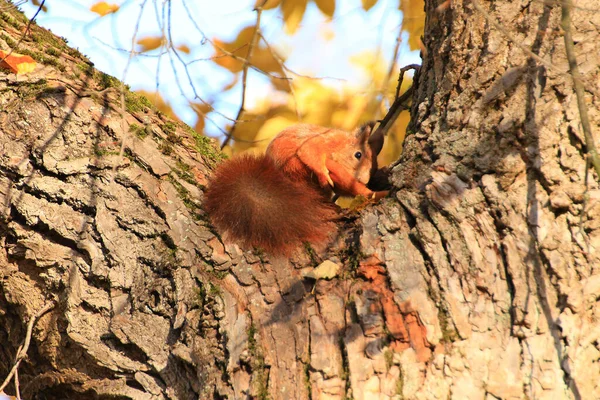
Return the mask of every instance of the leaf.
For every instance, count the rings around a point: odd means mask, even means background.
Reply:
[[[190,54],[191,51],[188,45],[183,44],[178,46],[177,45],[176,49],[186,54]]]
[[[232,47],[230,43],[224,42],[216,38],[212,38],[212,42],[215,48],[215,53],[212,57],[212,61],[216,64],[228,70],[233,73],[241,72],[243,66],[242,62],[234,57],[227,54],[230,53],[236,56],[240,57],[244,57],[245,53],[242,53],[239,49],[234,51],[228,50]]]
[[[115,4],[109,4],[106,2],[102,1],[97,3],[90,7],[90,11],[91,11],[98,14],[103,17],[104,16],[108,14],[114,13],[119,10],[120,6]]]
[[[258,131],[254,139],[258,144],[259,147],[264,147],[260,144],[263,143],[265,148],[276,135],[286,128],[293,125],[297,122],[296,118],[291,119],[284,115],[278,115],[265,121],[264,123]]]
[[[307,79],[295,79],[295,92],[294,101],[301,115],[303,115],[303,122],[326,126],[332,126],[332,115],[334,110],[341,108],[339,94],[335,89],[322,83],[323,82]]]
[[[22,55],[14,52],[9,55],[9,53],[0,50],[0,60],[4,60],[0,63],[0,67],[7,69],[16,74],[22,74],[30,72],[35,69],[36,63],[30,56],[26,55]]]
[[[382,55],[372,50],[366,50],[350,56],[350,63],[354,66],[358,67],[360,71],[364,73],[365,77],[374,83],[376,87],[381,87],[385,80],[388,72],[388,68],[387,62],[382,56]]]
[[[331,279],[337,276],[341,267],[337,264],[327,259],[314,269],[306,274],[305,273],[305,277],[311,278],[316,280],[323,279]]]
[[[262,7],[263,10],[268,10],[273,9],[280,5],[281,1],[282,0],[257,0],[255,4],[255,8],[257,8],[263,4]]]
[[[243,61],[227,55],[229,53],[241,58],[245,58],[248,52],[248,46],[253,36],[256,29],[255,25],[250,25],[240,30],[236,38],[230,42],[225,42],[215,38],[213,42],[215,46],[215,54],[213,61],[217,64],[229,70],[233,73],[241,71],[243,66]]]
[[[401,0],[399,8],[403,12],[402,30],[408,33],[409,37],[409,44],[410,50],[416,50],[420,48],[420,39],[424,32],[425,17],[424,6],[424,0]]]
[[[251,59],[251,64],[256,67],[262,71],[272,73],[275,75],[280,77],[283,76],[283,71],[280,62],[276,59],[271,50],[263,46],[258,46],[254,48],[253,53]],[[278,79],[284,83],[283,80]],[[281,58],[278,54],[277,57]]]
[[[213,109],[211,105],[206,103],[198,102],[189,102],[192,109],[196,114],[198,118],[196,123],[194,126],[194,130],[200,133],[204,131],[206,120],[206,115]]]
[[[230,42],[224,42],[217,39],[212,40],[215,46],[215,53],[213,56],[213,62],[227,69],[233,73],[237,73],[241,71],[243,67],[243,61],[247,55],[248,51],[248,46],[254,35],[256,29],[254,24],[242,29],[234,40]],[[265,47],[260,41],[257,46],[254,47],[250,62],[251,65],[265,72],[271,72],[279,76],[283,74],[282,68],[277,58],[284,59],[279,55],[274,56],[270,49]]]
[[[314,1],[322,13],[324,14],[331,19],[333,17],[335,10],[335,0],[314,0]]]
[[[362,0],[362,5],[364,10],[367,11],[371,9],[377,2],[377,0]]]
[[[231,81],[226,84],[221,88],[220,93],[223,93],[232,89],[239,81],[239,76],[237,75],[235,75]]]
[[[307,5],[308,0],[297,0],[291,1],[290,0],[282,2],[281,9],[282,13],[285,24],[285,29],[286,33],[291,35],[295,33],[299,26],[303,18]]]
[[[176,115],[168,102],[166,102],[164,98],[159,94],[155,92],[152,92],[143,90],[139,90],[135,92],[144,96],[151,101],[154,106],[160,111],[171,118],[178,119]]]
[[[154,37],[147,37],[139,39],[138,39],[136,43],[140,46],[140,51],[142,52],[146,52],[154,50],[160,47],[161,47],[164,42],[164,37],[160,36],[156,36]]]
[[[39,7],[41,5],[41,1],[39,0],[32,0],[32,4],[37,7]],[[47,6],[45,5],[42,6],[42,11],[45,12],[49,11],[48,10]]]

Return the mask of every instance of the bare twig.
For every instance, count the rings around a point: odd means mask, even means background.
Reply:
[[[34,324],[38,319],[55,306],[55,303],[51,301],[35,313],[30,319],[27,326],[26,336],[24,342],[24,344],[20,346],[18,350],[15,358],[15,362],[9,373],[0,387],[0,392],[2,392],[16,373],[22,359],[26,356],[30,343]]]
[[[564,32],[564,37],[566,53],[569,65],[570,73],[572,74],[574,86],[582,127],[584,134],[588,156],[596,172],[600,180],[600,160],[597,152],[585,101],[584,87],[582,83],[579,70],[576,59],[574,46],[571,29],[571,14],[572,0],[564,0],[562,6],[562,13],[561,26]]]
[[[373,136],[380,135],[386,135],[389,130],[398,117],[401,111],[408,109],[408,103],[414,91],[414,87],[411,86],[399,97],[393,103],[385,116],[381,121],[378,127]]]
[[[403,82],[404,76],[405,73],[409,70],[413,70],[417,73],[418,73],[421,67],[420,65],[416,64],[410,64],[401,68],[398,80],[398,84],[396,89],[395,98],[397,99],[399,96],[400,90]]]
[[[168,15],[167,22],[168,42],[170,51],[169,54],[169,58],[174,72],[176,71],[172,54],[174,54],[177,59],[182,65],[186,74],[189,84],[194,94],[194,98],[199,100],[203,104],[207,106],[213,112],[214,112],[226,120],[234,121],[234,120],[218,111],[208,102],[201,97],[198,93],[195,86],[187,64],[184,61],[176,47],[173,46],[172,29],[172,7],[171,9],[172,2],[168,2],[167,5]],[[204,40],[206,37],[197,25],[189,13],[185,0],[183,4],[191,20],[197,28],[202,33]],[[223,134],[227,133],[211,119],[206,116],[206,114],[201,112],[204,118],[213,123]],[[187,98],[183,90],[177,74],[175,74],[176,82],[182,95]]]
[[[206,58],[195,59],[187,63],[188,66],[200,61],[210,61],[225,57],[229,57],[242,63],[246,63],[247,58],[242,57],[235,54],[237,52],[250,45],[245,43],[232,51],[229,51],[220,46],[208,37],[192,17],[191,12],[188,8],[186,1],[183,1],[182,3],[192,23],[196,29],[202,36],[204,41],[208,42],[215,49],[222,54],[220,54]],[[249,62],[248,67],[272,79],[291,79],[285,76],[280,76],[274,75],[257,67]],[[264,41],[264,38],[260,32],[259,33]]]
[[[377,138],[387,135],[388,131],[397,119],[401,111],[402,111],[408,108],[408,103],[411,98],[414,91],[414,83],[400,96],[398,96],[404,77],[405,72],[411,69],[415,70],[418,73],[420,66],[415,64],[411,64],[401,68],[398,80],[398,84],[396,92],[396,98],[385,116],[380,122],[378,127],[372,135],[369,141],[378,142]],[[383,140],[379,141],[383,144]]]
[[[17,399],[21,399],[20,392],[18,373],[18,368],[16,371],[15,369],[14,379],[15,391],[15,395]]]
[[[288,87],[294,103],[294,111],[299,122],[301,118],[298,108],[294,88],[292,84],[292,78],[287,77],[285,65],[283,60],[279,56],[272,48],[261,32],[260,33],[260,37],[265,44],[266,48],[268,49],[272,56],[277,62],[280,67],[285,78],[287,79]]]
[[[219,58],[228,57],[241,62],[245,66],[272,79],[292,81],[288,74],[298,77],[317,80],[326,79],[341,81],[345,81],[345,79],[330,77],[316,77],[301,74],[289,68],[271,47],[266,39],[258,29],[258,34],[272,54],[274,58],[279,64],[282,69],[283,76],[279,76],[263,70],[252,64],[248,56],[244,57],[239,56],[235,53],[250,45],[249,43],[242,45],[233,51],[229,51],[210,39],[192,16],[193,14],[185,0],[181,2],[187,14],[190,21],[201,36],[203,41],[208,43],[220,54],[207,58],[201,58],[193,60],[183,65],[187,72],[188,67],[193,64],[200,61],[212,61]],[[220,113],[213,108],[212,105],[204,101],[196,93],[192,82],[189,82],[196,96],[204,104],[208,106],[211,111],[216,113],[225,119],[234,123],[245,122],[239,118],[231,118]],[[200,113],[205,117],[227,136],[227,134],[222,128],[206,117],[205,113]],[[241,140],[235,137],[230,130],[228,141],[232,139],[239,141]],[[290,91],[294,97],[293,88],[290,82]],[[296,108],[297,119],[301,119],[298,112]]]
[[[235,52],[239,51],[244,48],[248,46],[248,44],[245,44],[239,47],[232,51],[229,51],[221,47],[214,44],[215,49],[222,53],[210,57],[194,59],[185,65],[188,66],[201,61],[213,61],[217,59],[227,57],[239,61],[243,64],[246,60],[246,58],[236,55]],[[247,66],[269,78],[273,79],[286,80],[292,80],[284,74],[284,76],[279,76],[264,70],[256,66],[251,63]],[[259,32],[260,38],[264,40],[263,34]]]
[[[249,44],[248,51],[243,65],[242,74],[242,90],[240,107],[237,115],[236,120],[227,134],[221,146],[221,150],[228,144],[232,137],[238,124],[238,121],[245,110],[246,94],[248,69],[254,48],[256,47],[260,38],[260,24],[263,7],[267,0],[265,0],[255,8],[257,14],[256,19],[255,30]]]

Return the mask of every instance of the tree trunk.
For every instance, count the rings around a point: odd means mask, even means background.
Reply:
[[[344,220],[337,240],[328,251],[299,251],[290,259],[267,260],[262,254],[223,244],[212,232],[201,209],[202,188],[218,157],[209,143],[181,125],[156,114],[139,96],[126,94],[126,113],[121,117],[118,83],[93,69],[87,61],[49,33],[35,26],[17,51],[31,54],[40,63],[34,72],[20,77],[0,69],[0,278],[0,382],[7,376],[27,335],[27,323],[45,306],[53,307],[35,322],[27,355],[17,370],[23,398],[66,399],[104,398],[157,399],[233,398],[311,399],[476,399],[513,398],[600,399],[600,304],[598,177],[590,172],[586,182],[585,143],[560,29],[561,6],[537,1],[451,2],[445,8],[428,1],[423,66],[416,82],[411,133],[407,137],[401,162],[394,167],[395,195]],[[594,131],[599,131],[600,16],[591,0],[573,10],[577,58],[587,90],[586,99]],[[26,23],[22,15],[0,0],[0,50],[15,46]],[[327,258],[342,267],[334,279],[313,281],[304,275]],[[47,47],[54,47],[62,56],[50,56]],[[13,380],[4,391],[15,394]]]

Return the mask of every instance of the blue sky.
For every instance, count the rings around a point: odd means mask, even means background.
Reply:
[[[384,60],[391,58],[402,16],[398,9],[398,0],[381,0],[367,13],[362,10],[361,0],[337,0],[334,18],[329,20],[310,2],[300,28],[295,35],[289,36],[283,33],[283,21],[278,11],[267,11],[263,13],[261,26],[266,39],[287,57],[286,65],[296,72],[308,75],[334,77],[326,83],[339,87],[344,84],[360,85],[365,79],[360,70],[348,62],[351,55],[379,49]],[[118,13],[101,18],[88,10],[98,0],[63,0],[47,2],[48,13],[40,13],[37,20],[39,24],[66,38],[70,45],[77,48],[91,59],[97,68],[118,78],[123,79],[131,47],[131,41],[143,0],[112,1],[123,6]],[[169,101],[182,119],[190,125],[195,123],[195,115],[187,106],[187,101],[194,98],[194,91],[206,100],[217,98],[215,106],[221,113],[233,118],[240,106],[241,86],[222,96],[218,90],[231,80],[231,74],[210,61],[198,61],[188,68],[193,86],[189,82],[183,67],[165,55],[160,58],[149,54],[133,57],[124,80],[134,89],[156,90],[157,86],[163,97]],[[254,0],[180,0],[172,2],[173,42],[177,44],[187,44],[194,52],[186,57],[186,61],[209,58],[213,53],[210,44],[203,41],[197,26],[209,37],[228,41],[235,38],[240,29],[254,23],[256,15],[253,11]],[[158,35],[163,1],[147,0],[140,21],[137,38]],[[248,104],[250,109],[254,101],[269,95],[270,88],[266,79],[257,73],[250,73],[248,85]],[[418,52],[411,52],[403,44],[399,59],[401,65],[420,62]],[[22,7],[30,18],[36,8],[29,3]],[[207,133],[216,135],[220,132],[215,126],[207,125]],[[222,127],[228,120],[214,116],[215,122]],[[194,25],[183,6],[185,2],[194,20]]]

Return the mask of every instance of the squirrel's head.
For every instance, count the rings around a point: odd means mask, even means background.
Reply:
[[[351,171],[356,180],[366,185],[371,176],[372,171],[377,170],[377,157],[383,146],[383,135],[373,135],[375,122],[368,122],[360,127],[350,134],[352,138],[344,149],[338,153],[332,155],[332,159],[344,167],[347,171]]]

